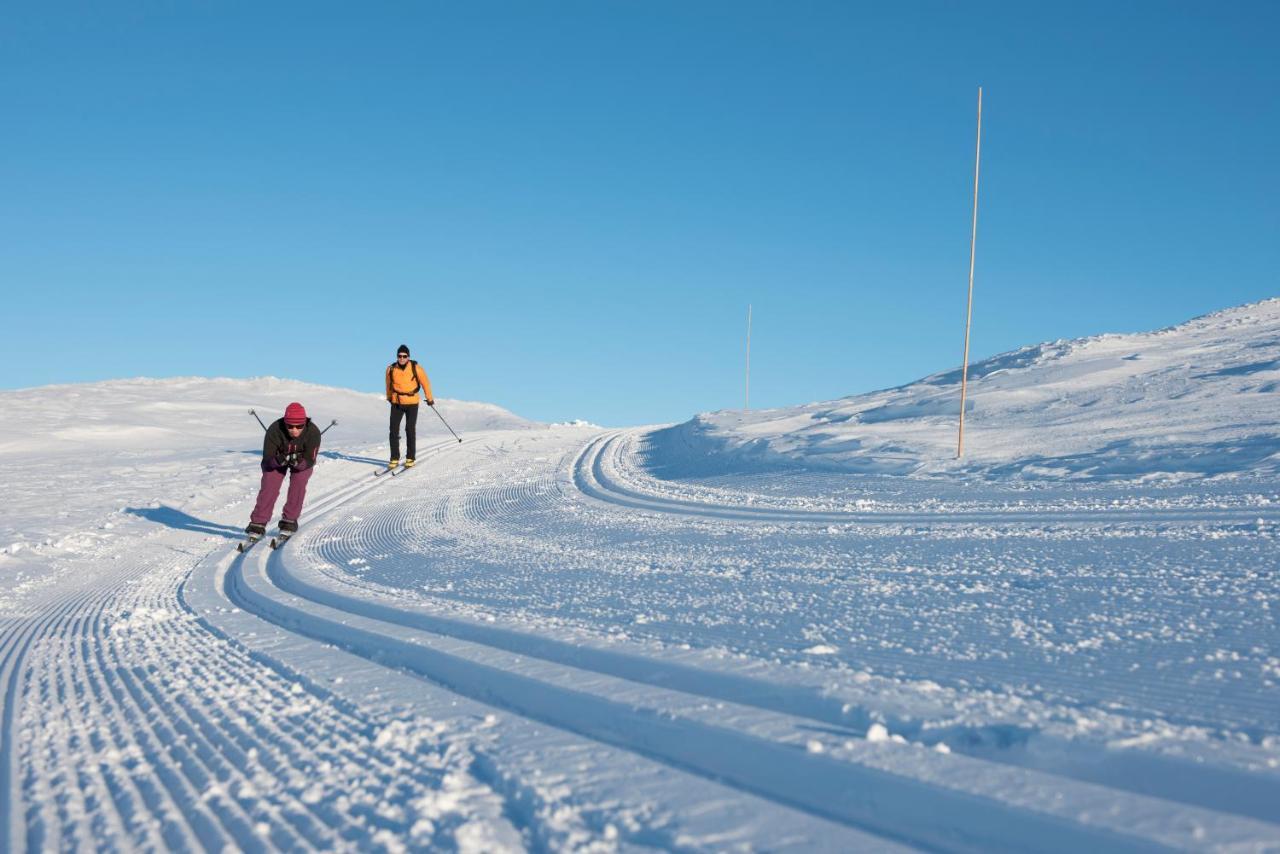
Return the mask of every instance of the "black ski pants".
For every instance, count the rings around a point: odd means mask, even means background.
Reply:
[[[419,407],[417,403],[407,405],[391,404],[389,431],[390,455],[392,459],[400,459],[399,453],[400,445],[399,440],[400,424],[403,417],[405,424],[407,459],[414,459],[416,455],[416,423]]]

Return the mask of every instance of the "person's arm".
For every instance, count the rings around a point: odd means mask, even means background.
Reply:
[[[434,399],[429,379],[421,365],[419,363],[417,367],[419,384],[421,385],[425,400],[429,406],[434,406]]]
[[[392,375],[392,366],[388,366],[385,377],[386,389],[386,397],[389,402],[393,402]]]
[[[322,436],[321,432],[313,422],[309,422],[306,431],[305,450],[302,456],[305,465],[299,468],[305,468],[315,465],[322,442]]]
[[[279,458],[282,448],[280,432],[277,428],[277,422],[273,422],[266,431],[264,436],[263,455],[262,462],[278,466],[280,462]]]

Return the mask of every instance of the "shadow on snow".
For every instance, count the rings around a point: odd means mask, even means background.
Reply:
[[[241,528],[219,524],[199,519],[174,508],[163,506],[148,508],[125,508],[124,512],[170,528],[239,539],[244,534]]]

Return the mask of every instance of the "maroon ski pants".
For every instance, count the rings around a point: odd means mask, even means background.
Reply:
[[[265,525],[270,521],[280,490],[286,475],[289,471],[288,467],[278,467],[263,462],[261,485],[255,506],[251,514],[251,523]],[[294,522],[298,521],[304,503],[307,484],[314,467],[308,466],[307,468],[293,471],[290,475],[286,501],[282,513],[282,519]]]

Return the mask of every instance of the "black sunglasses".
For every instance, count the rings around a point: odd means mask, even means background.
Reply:
[[[406,354],[398,354],[396,359],[407,359],[410,357]]]
[[[305,423],[303,424],[287,424],[285,425],[287,429],[302,429],[305,427]]]

